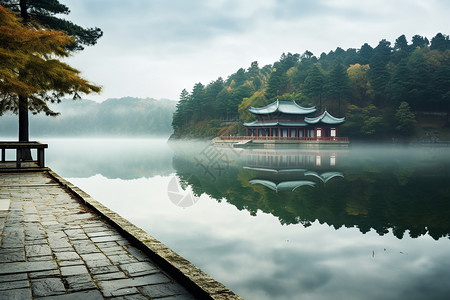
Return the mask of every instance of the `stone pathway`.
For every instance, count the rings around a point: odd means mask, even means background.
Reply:
[[[33,173],[0,173],[0,299],[38,299],[42,300],[59,299],[80,299],[84,300],[97,299],[158,299],[173,300],[196,299],[187,290],[174,280],[112,227],[83,205],[60,185],[55,182],[43,171]]]

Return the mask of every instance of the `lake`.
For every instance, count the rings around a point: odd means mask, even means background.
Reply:
[[[205,143],[167,143],[165,139],[46,139],[40,141],[50,144],[46,157],[48,166],[98,200],[152,235],[245,299],[447,299],[450,292],[450,154],[450,148],[415,148],[387,146],[353,146],[345,150],[237,149],[212,147]]]

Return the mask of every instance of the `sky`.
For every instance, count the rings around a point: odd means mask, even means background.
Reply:
[[[450,1],[446,0],[151,0],[79,0],[75,1],[59,0],[70,8],[71,13],[64,17],[83,27],[99,27],[105,33],[95,46],[88,47],[69,58],[67,62],[82,72],[82,76],[103,88],[101,95],[87,95],[83,98],[101,102],[109,98],[134,97],[178,100],[181,90],[192,91],[194,84],[200,82],[206,85],[219,77],[226,78],[241,68],[249,68],[252,61],[257,61],[260,67],[276,62],[283,53],[304,53],[307,49],[317,56],[340,47],[344,49],[353,48],[359,49],[365,42],[374,47],[384,38],[394,44],[396,38],[405,33],[408,42],[416,33],[430,39],[439,32],[448,35],[450,26]]]

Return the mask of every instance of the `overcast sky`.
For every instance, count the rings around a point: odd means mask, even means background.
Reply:
[[[70,58],[69,63],[80,70],[85,78],[103,87],[103,93],[97,96],[87,95],[87,99],[99,101],[127,96],[146,98],[165,98],[177,100],[182,89],[190,91],[195,83],[201,82],[205,85],[219,77],[226,78],[240,68],[248,68],[252,61],[258,61],[260,67],[276,62],[283,52],[302,53],[308,50],[318,56],[340,47],[344,49],[359,48],[366,42],[375,47],[382,38],[394,43],[398,36],[405,34],[409,42],[415,33],[431,39],[436,33],[450,34],[450,1],[446,0],[126,0],[59,0],[71,9],[71,13],[67,18],[84,27],[99,27],[104,31],[104,35],[95,46],[89,47]]]

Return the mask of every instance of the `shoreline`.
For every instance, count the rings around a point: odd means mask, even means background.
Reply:
[[[195,295],[205,299],[243,299],[235,294],[225,286],[217,281],[187,260],[143,230],[122,217],[94,199],[81,189],[60,176],[49,168],[48,173],[55,181],[66,189],[84,204],[90,208],[127,238],[131,240],[138,248],[146,254],[173,277]]]

